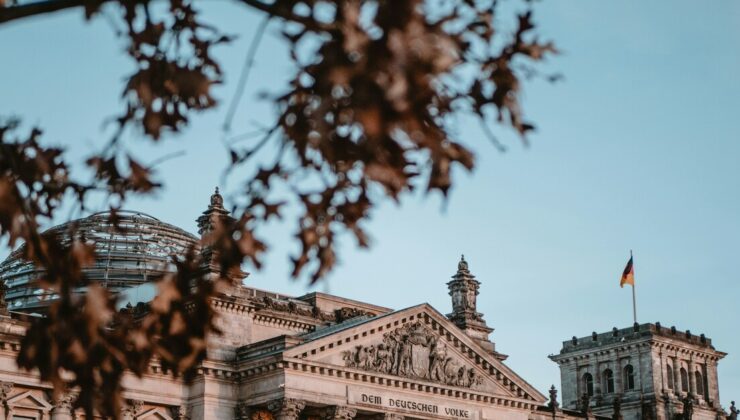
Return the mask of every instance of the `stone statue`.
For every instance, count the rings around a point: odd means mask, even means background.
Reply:
[[[688,395],[684,398],[683,403],[683,410],[682,417],[680,417],[684,420],[691,420],[693,416],[693,401],[692,396]]]
[[[740,412],[736,407],[735,405],[735,401],[731,401],[730,411],[730,415],[726,418],[729,420],[736,420],[738,419],[738,415]]]
[[[409,335],[404,335],[400,343],[399,349],[399,353],[398,374],[404,376],[409,376],[413,374],[412,361],[412,345],[409,340]]]
[[[584,417],[587,418],[591,411],[590,406],[590,397],[588,393],[584,393],[581,398],[580,404],[582,413],[586,416]]]
[[[387,373],[390,369],[391,361],[391,357],[389,349],[387,348],[385,344],[382,343],[378,345],[376,351],[375,370],[383,373]]]
[[[434,347],[430,353],[429,374],[429,379],[437,381],[444,381],[445,376],[444,373],[444,363],[447,357],[447,350],[445,344],[441,342],[437,341],[434,346]]]
[[[550,399],[548,405],[548,406],[553,412],[558,410],[559,404],[557,400],[558,396],[557,397],[558,392],[554,385],[552,385],[549,391],[549,395]]]
[[[622,420],[623,418],[622,414],[621,413],[621,398],[618,394],[614,399],[613,404],[613,409],[612,420]]]

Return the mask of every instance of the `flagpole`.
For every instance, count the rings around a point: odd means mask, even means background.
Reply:
[[[632,290],[633,310],[633,317],[635,325],[637,323],[636,302],[635,282],[633,278],[632,286]],[[632,252],[632,250],[630,250],[630,255],[631,259],[633,262],[633,273],[634,271],[634,262]]]

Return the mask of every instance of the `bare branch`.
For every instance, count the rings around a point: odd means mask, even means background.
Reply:
[[[81,7],[86,5],[95,4],[99,5],[112,0],[48,0],[29,3],[21,4],[8,7],[0,8],[0,24],[14,20],[50,13],[72,8]]]
[[[256,52],[270,20],[271,16],[267,15],[262,21],[256,31],[248,50],[247,54],[233,99],[228,111],[223,126],[224,133],[230,132],[233,118],[244,92],[249,75],[254,64]]]

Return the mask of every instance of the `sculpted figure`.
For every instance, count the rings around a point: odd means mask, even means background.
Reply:
[[[471,367],[471,368],[468,369],[467,374],[468,375],[467,380],[467,387],[473,387],[474,385],[478,385],[481,378],[476,375],[475,369]]]
[[[467,382],[466,368],[462,365],[458,370],[457,374],[456,383],[457,386],[466,387],[468,386]]]
[[[618,395],[614,398],[613,405],[613,410],[612,419],[615,420],[622,420],[623,418],[622,414],[621,413],[621,399],[619,395]]]
[[[739,412],[735,405],[735,401],[731,401],[730,411],[730,415],[726,418],[729,420],[737,420],[738,418],[738,414],[740,414],[740,410]]]
[[[691,420],[693,416],[693,401],[691,396],[687,395],[684,399],[683,402],[683,406],[684,404],[682,418],[684,420]]]
[[[445,381],[444,367],[444,363],[447,357],[447,350],[445,344],[439,341],[437,341],[430,353],[429,375],[429,379],[437,381]]]
[[[384,373],[388,373],[390,369],[390,365],[391,361],[390,352],[384,344],[379,344],[376,351],[376,363],[375,367],[377,371]]]
[[[391,362],[390,373],[398,374],[400,357],[400,343],[397,336],[393,333],[389,333],[385,335],[387,339],[387,344],[391,357]]]
[[[400,344],[400,357],[398,371],[399,375],[409,376],[413,373],[412,368],[412,345],[409,341],[408,335],[404,335]]]
[[[444,382],[449,385],[454,385],[457,378],[457,374],[458,368],[457,363],[453,359],[453,358],[448,356],[445,360],[444,367]]]
[[[356,354],[354,351],[348,350],[342,352],[342,357],[346,367],[355,367],[357,366],[356,359]]]
[[[374,367],[375,363],[376,352],[374,344],[364,348],[365,356],[364,354],[363,367],[364,369],[369,370]]]

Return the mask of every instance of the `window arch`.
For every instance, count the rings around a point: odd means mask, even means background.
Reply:
[[[614,393],[614,375],[612,369],[605,369],[602,374],[602,388],[605,393]]]
[[[667,385],[668,389],[674,389],[674,379],[673,370],[671,366],[670,365],[666,365],[667,369],[666,368],[667,374]]]
[[[698,371],[695,372],[696,389],[696,393],[701,396],[704,396],[704,388],[703,375]]]
[[[583,385],[587,395],[591,398],[594,394],[593,376],[589,373],[588,372],[583,375],[582,380],[583,378]]]
[[[635,383],[634,370],[633,365],[629,364],[624,367],[623,371],[624,391],[627,391],[635,389]]]
[[[689,390],[688,378],[688,374],[685,368],[682,367],[680,370],[681,386],[681,390],[684,392],[688,392]]]

